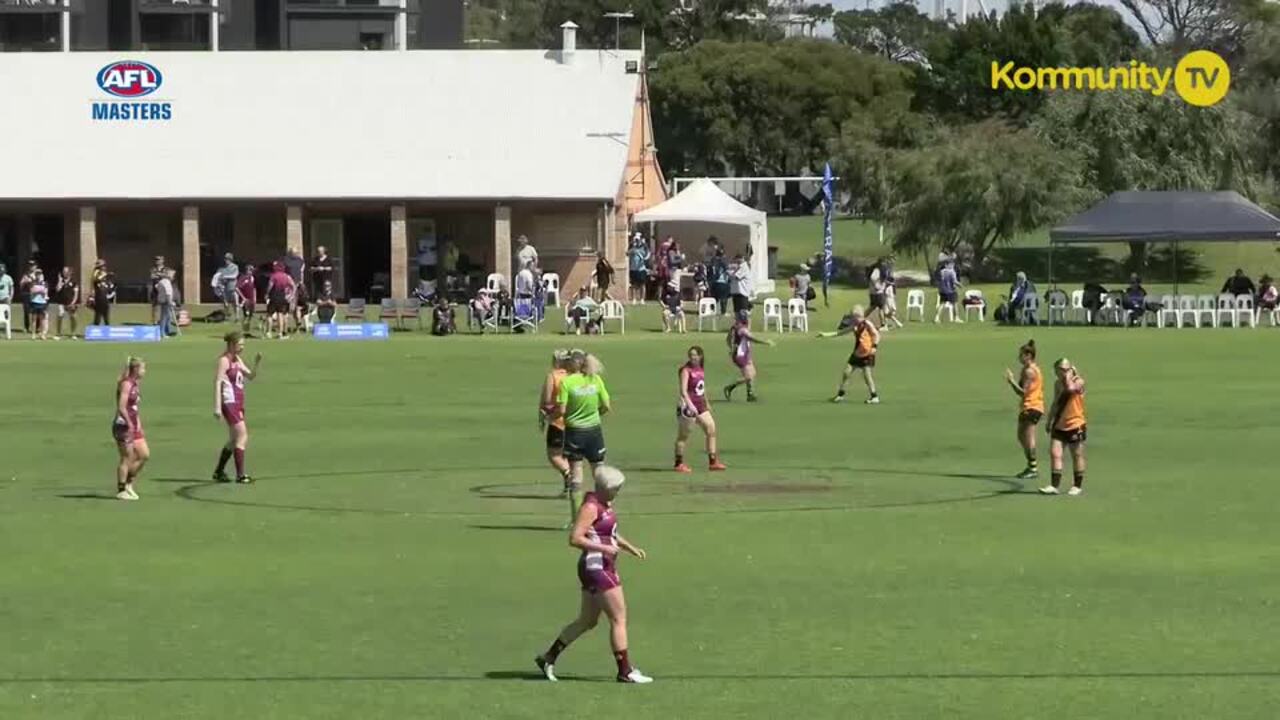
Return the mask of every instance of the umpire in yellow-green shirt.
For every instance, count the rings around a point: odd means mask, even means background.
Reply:
[[[611,410],[610,397],[602,375],[603,367],[595,357],[580,350],[573,350],[566,366],[570,373],[562,380],[556,400],[559,412],[565,423],[564,452],[572,467],[570,495],[571,512],[576,514],[579,490],[581,486],[583,460],[594,466],[604,463],[607,451],[603,434],[601,417]]]

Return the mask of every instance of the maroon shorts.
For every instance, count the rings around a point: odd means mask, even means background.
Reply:
[[[752,364],[752,359],[750,355],[744,356],[739,356],[735,354],[733,357],[733,363],[739,368],[743,369]]]
[[[233,427],[238,424],[245,421],[245,411],[243,405],[234,405],[223,403],[221,407],[222,416],[229,427]]]
[[[590,570],[585,567],[585,560],[579,560],[577,572],[582,590],[592,594],[598,594],[621,586],[621,582],[616,570],[609,568],[597,570]]]
[[[114,440],[118,443],[129,444],[145,438],[143,431],[140,428],[134,431],[130,430],[127,424],[117,422],[113,422],[112,427],[112,435]]]

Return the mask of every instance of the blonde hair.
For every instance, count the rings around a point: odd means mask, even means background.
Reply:
[[[606,465],[599,465],[593,469],[593,479],[597,490],[611,494],[616,494],[625,482],[625,476],[619,469]]]
[[[605,369],[602,362],[594,355],[588,353],[583,362],[583,374],[588,375],[602,375]]]
[[[128,356],[120,378],[120,382],[134,375],[144,362],[141,357],[133,356]]]

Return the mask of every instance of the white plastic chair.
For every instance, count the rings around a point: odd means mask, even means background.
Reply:
[[[718,330],[718,318],[719,314],[717,301],[713,298],[706,297],[699,300],[698,305],[698,330],[702,332],[704,319],[709,318],[712,325],[713,331]]]
[[[538,330],[537,311],[533,298],[524,297],[513,300],[512,308],[508,318],[510,328],[513,333],[518,328],[524,328],[535,334]]]
[[[1189,325],[1199,328],[1199,318],[1196,307],[1196,300],[1195,296],[1189,295],[1180,295],[1175,298],[1177,305],[1177,327],[1181,328],[1185,325]],[[1185,319],[1189,317],[1189,322]]]
[[[487,276],[485,287],[490,293],[496,294],[502,291],[505,284],[505,277],[499,273],[492,273]]]
[[[906,315],[906,319],[909,323],[913,310],[918,310],[920,315],[920,321],[924,323],[925,317],[925,303],[926,299],[925,292],[920,289],[912,289],[907,292]]]
[[[11,329],[12,317],[11,308],[8,303],[2,303],[0,306],[0,321],[4,326],[6,339],[11,339]]]
[[[1023,307],[1021,311],[1021,319],[1023,324],[1031,324],[1033,318],[1038,320],[1038,315],[1041,305],[1039,296],[1032,294],[1025,297],[1023,303]]]
[[[1260,324],[1262,316],[1265,315],[1269,316],[1272,328],[1280,324],[1280,305],[1276,308],[1271,310],[1257,310],[1255,317],[1257,323]]]
[[[1207,327],[1218,327],[1216,297],[1212,295],[1202,295],[1197,297],[1197,327],[1204,327],[1207,325],[1200,321],[1207,317],[1209,321]]]
[[[1123,309],[1123,305],[1122,298],[1119,293],[1107,293],[1103,299],[1103,304],[1099,311],[1101,321],[1105,324],[1122,325],[1126,324],[1124,320],[1125,313]]]
[[[967,322],[971,311],[977,311],[979,322],[985,322],[985,311],[986,307],[985,298],[981,290],[973,289],[966,291],[962,300],[963,310],[963,317]],[[963,301],[972,299],[976,299],[981,302],[971,304]]]
[[[1242,327],[1244,323],[1248,323],[1250,327],[1256,329],[1258,326],[1258,319],[1255,313],[1255,307],[1253,297],[1247,294],[1242,294],[1235,297],[1236,314],[1235,323],[1236,327]]]
[[[422,314],[421,310],[422,304],[420,299],[416,297],[411,297],[406,300],[401,308],[401,321],[413,319],[415,321],[419,330],[422,330]]]
[[[614,300],[606,300],[601,306],[601,335],[605,332],[607,321],[614,320],[619,321],[620,333],[625,335],[625,309],[621,302]]]
[[[547,304],[554,306],[560,306],[560,288],[561,284],[559,275],[555,273],[545,273],[541,276],[544,288],[544,295]]]
[[[1179,309],[1177,303],[1178,299],[1170,295],[1162,295],[1159,300],[1161,308],[1157,315],[1157,327],[1162,328],[1166,327],[1166,317],[1171,317],[1173,322],[1170,326],[1181,327],[1181,318]]]
[[[783,321],[782,304],[779,298],[766,298],[763,303],[764,330],[767,331],[771,319],[775,321],[779,332],[783,332]]]
[[[365,318],[366,304],[366,300],[361,298],[351,298],[348,303],[342,314],[342,319],[345,321],[353,320],[359,322],[363,322]]]
[[[1073,290],[1070,295],[1070,312],[1072,317],[1086,323],[1092,323],[1092,313],[1083,305],[1084,294],[1084,290]]]
[[[402,327],[401,319],[398,311],[398,307],[396,301],[390,298],[382,299],[380,306],[379,319],[386,321],[394,321],[397,327]]]
[[[787,307],[788,329],[792,331],[798,330],[806,333],[809,331],[807,309],[805,300],[798,298],[793,298],[788,301]]]
[[[1228,294],[1221,294],[1217,296],[1216,303],[1215,324],[1219,327],[1223,326],[1222,320],[1225,318],[1230,321],[1232,327],[1238,327],[1237,316],[1237,305],[1236,296]]]
[[[1056,317],[1058,321],[1063,324],[1067,324],[1068,304],[1068,298],[1066,293],[1060,290],[1051,290],[1047,296],[1047,324],[1052,325]]]

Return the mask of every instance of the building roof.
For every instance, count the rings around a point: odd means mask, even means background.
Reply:
[[[523,199],[606,200],[616,197],[623,179],[640,75],[626,72],[626,62],[640,62],[639,52],[578,50],[570,63],[560,63],[558,51],[465,50],[461,51],[304,52],[0,53],[0,85],[6,88],[0,135],[7,139],[0,199],[249,198],[312,199]],[[116,98],[99,87],[98,76],[110,64],[126,60],[150,63],[161,73],[160,87],[145,97]],[[170,103],[168,120],[94,119],[95,104]]]
[[[672,198],[656,206],[640,212],[633,217],[636,223],[684,221],[709,222],[742,225],[760,224],[766,222],[766,213],[754,209],[739,202],[719,188],[715,183],[705,177],[694,181]]]
[[[1185,241],[1280,241],[1280,219],[1235,192],[1153,191],[1127,191],[1115,193],[1093,207],[1068,219],[1051,230],[1051,243],[1075,243]]]

